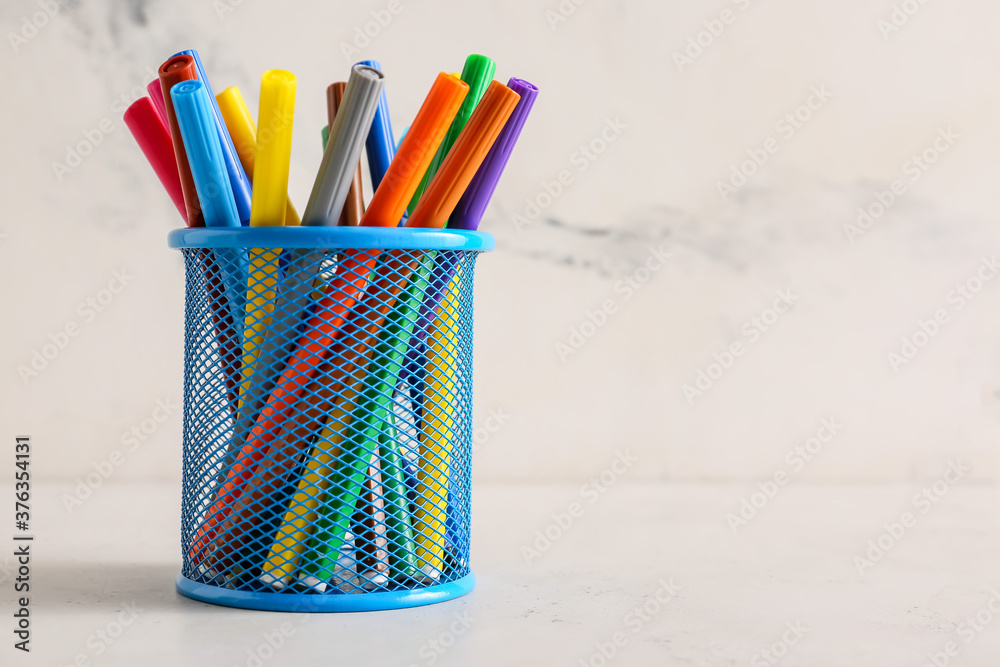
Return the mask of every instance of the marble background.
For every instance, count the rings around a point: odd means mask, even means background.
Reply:
[[[498,61],[497,79],[518,75],[537,83],[542,94],[482,227],[497,238],[497,250],[480,261],[477,286],[476,426],[496,411],[505,423],[477,449],[476,476],[485,481],[584,481],[625,451],[640,461],[628,474],[635,481],[757,481],[785,469],[802,482],[916,481],[940,477],[949,460],[960,459],[980,482],[1000,476],[1000,280],[987,281],[960,309],[955,286],[986,274],[1000,247],[997,219],[1000,131],[999,5],[981,0],[905,4],[917,13],[894,15],[893,1],[800,2],[788,0],[490,2],[189,0],[5,1],[0,7],[2,106],[0,113],[0,281],[4,316],[0,400],[4,437],[32,434],[38,477],[71,481],[90,473],[162,404],[180,405],[183,277],[180,254],[166,248],[165,234],[179,224],[176,213],[120,118],[165,57],[186,47],[199,49],[216,90],[237,84],[255,110],[261,71],[285,68],[299,76],[291,192],[301,209],[319,161],[325,85],[345,77],[349,63],[367,57],[382,61],[396,134],[409,123],[436,72],[459,70],[467,53],[482,52]],[[115,470],[115,480],[177,480],[180,473],[181,416],[176,408]],[[938,310],[948,318],[911,360],[895,369],[889,357]],[[800,471],[785,456],[817,433],[824,418],[843,426]],[[724,350],[739,341],[744,352],[700,396],[684,393]],[[765,146],[767,162],[723,201],[717,184]],[[73,324],[80,332],[36,375],[23,373],[37,351]],[[851,231],[858,214],[898,180],[894,203],[866,229]],[[794,295],[794,306],[755,338],[747,333],[780,292]],[[79,306],[108,286],[118,270],[129,284],[98,312]],[[71,170],[57,166],[84,140],[97,144]],[[654,249],[671,256],[656,272],[639,270]],[[374,16],[388,17],[367,42],[352,43]],[[599,328],[583,324],[610,300],[614,311]],[[934,162],[914,171],[912,157],[927,152]]]

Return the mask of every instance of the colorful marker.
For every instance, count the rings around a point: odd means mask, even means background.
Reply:
[[[493,60],[485,56],[474,54],[467,58],[460,78],[469,85],[469,93],[456,116],[435,156],[425,173],[420,184],[407,208],[409,215],[413,213],[426,188],[435,174],[483,96],[494,75],[496,64]]]
[[[148,97],[142,97],[129,106],[124,115],[124,121],[180,214],[187,221],[187,215],[172,141],[165,121],[158,113],[152,100]],[[155,81],[157,89],[160,81]]]
[[[259,114],[260,124],[255,142],[254,187],[256,194],[253,198],[249,226],[282,226],[286,215],[288,175],[290,160],[296,86],[295,75],[283,70],[268,70],[262,75]],[[241,385],[240,424],[246,424],[248,420],[244,414],[253,415],[255,406],[251,403],[245,411],[243,398],[252,387],[263,382],[264,378],[253,378],[258,358],[262,353],[277,295],[280,249],[250,249],[249,254],[250,267],[247,295],[243,350],[243,381]]]
[[[228,180],[217,135],[213,132],[209,101],[203,84],[197,80],[187,80],[174,85],[170,91],[171,102],[168,106],[168,114],[173,115],[179,130],[205,224],[209,227],[240,227]],[[242,306],[242,277],[244,272],[245,254],[235,249],[217,249],[213,258],[225,288],[226,299],[233,324],[240,321]]]
[[[364,197],[362,187],[362,179],[361,164],[359,159],[349,188],[347,197],[338,220],[338,226],[357,226],[364,212]],[[342,103],[347,84],[343,82],[339,82],[329,85],[327,92],[328,128],[333,126],[340,107]],[[329,131],[324,142],[324,152],[328,143]]]
[[[373,119],[372,125],[366,140],[366,155],[373,189],[377,190],[395,155],[396,147],[388,108],[386,92],[383,88]],[[368,60],[357,63],[383,71],[381,64],[374,60]]]
[[[204,84],[210,99],[214,122],[220,139],[226,171],[229,178],[239,218],[242,224],[246,224],[250,216],[252,193],[251,184],[238,159],[233,143],[216,102],[215,96],[197,50],[184,50],[174,56],[186,55],[192,58],[196,69],[197,77]]]
[[[182,81],[197,79],[197,71],[191,56],[175,56],[163,63],[158,72],[162,95],[165,105],[165,110],[175,153],[175,158],[183,194],[189,227],[205,227],[204,219],[179,127],[177,123],[170,92],[172,87]]]
[[[257,129],[254,119],[237,86],[231,86],[216,95],[216,100],[242,166],[249,179],[253,182],[256,151]],[[284,226],[298,226],[300,222],[300,217],[290,199],[286,196],[287,202],[283,222]]]

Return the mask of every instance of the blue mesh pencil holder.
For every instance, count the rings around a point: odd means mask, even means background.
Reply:
[[[410,607],[448,600],[471,591],[475,580],[469,568],[474,264],[479,253],[494,248],[491,235],[476,232],[398,228],[300,227],[292,228],[182,229],[170,233],[169,245],[182,251],[186,267],[182,524],[183,567],[176,588],[187,597],[227,606],[278,611],[359,611]]]

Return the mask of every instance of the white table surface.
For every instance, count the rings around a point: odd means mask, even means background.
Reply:
[[[722,485],[628,485],[621,481],[593,504],[581,496],[579,486],[512,486],[477,484],[474,493],[473,566],[479,584],[471,595],[443,604],[401,611],[318,615],[267,613],[217,607],[183,598],[173,590],[179,567],[179,489],[171,485],[105,485],[70,515],[59,499],[71,486],[39,485],[34,489],[34,555],[31,574],[32,652],[28,657],[12,649],[13,599],[10,548],[0,550],[2,664],[176,666],[441,665],[738,665],[920,667],[953,641],[959,653],[948,664],[993,667],[1000,662],[1000,619],[971,633],[965,619],[988,607],[992,589],[1000,590],[1000,488],[970,485],[955,487],[924,515],[912,506],[913,486],[787,486],[735,535],[724,520],[754,488]],[[585,512],[545,553],[528,565],[520,549],[575,499]],[[917,521],[880,561],[860,575],[853,562],[890,522],[913,510]],[[136,617],[110,645],[97,638],[99,629],[114,632],[124,604],[136,609]],[[799,626],[803,635],[778,659],[770,663],[759,653],[777,642],[796,640],[787,625]],[[665,605],[650,602],[664,580],[680,588]],[[594,645],[611,641],[617,632],[622,645],[606,663]],[[657,611],[643,619],[629,612],[646,603]],[[269,634],[281,648],[259,652]],[[10,545],[13,530],[0,529],[0,540]],[[0,486],[0,497],[12,497],[10,486]]]

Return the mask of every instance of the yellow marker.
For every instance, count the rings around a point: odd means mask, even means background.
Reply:
[[[239,90],[235,85],[224,90],[216,96],[219,107],[228,130],[231,136],[239,158],[248,177],[252,180],[254,176],[257,130],[254,120]],[[289,199],[286,205],[284,220],[284,226],[300,226],[300,217]]]
[[[337,404],[310,453],[306,468],[262,568],[261,582],[279,589],[291,583],[299,567],[299,562],[318,519],[317,507],[330,483],[341,450],[342,434],[346,429],[334,425],[342,424],[348,419],[355,405],[356,387],[343,389],[339,394]]]
[[[448,480],[455,434],[454,408],[457,398],[454,380],[445,374],[447,370],[457,368],[458,293],[460,286],[460,276],[456,274],[449,285],[438,317],[429,333],[427,342],[426,389],[423,399],[423,427],[420,436],[420,466],[418,470],[417,501],[414,524],[417,564],[425,575],[434,579],[439,578],[443,565],[445,545],[445,528],[449,495]]]
[[[373,335],[369,329],[356,333],[364,343],[352,347],[348,353],[337,360],[335,369],[331,370],[329,383],[322,395],[331,402],[321,401],[306,418],[306,424],[286,430],[286,438],[307,438],[307,434],[317,422],[324,425],[310,452],[305,472],[301,479],[262,568],[261,582],[279,589],[293,581],[301,560],[319,518],[317,507],[335,476],[343,438],[357,404],[355,399],[363,385],[366,369],[373,353],[366,341]]]
[[[282,226],[285,217],[296,84],[295,75],[282,70],[268,70],[262,76],[259,115],[260,123],[255,144],[253,188],[250,222],[250,226]],[[281,249],[250,249],[248,253],[250,262],[243,353],[243,378],[240,388],[240,408],[243,394],[249,390],[255,364],[262,350],[275,301]]]

